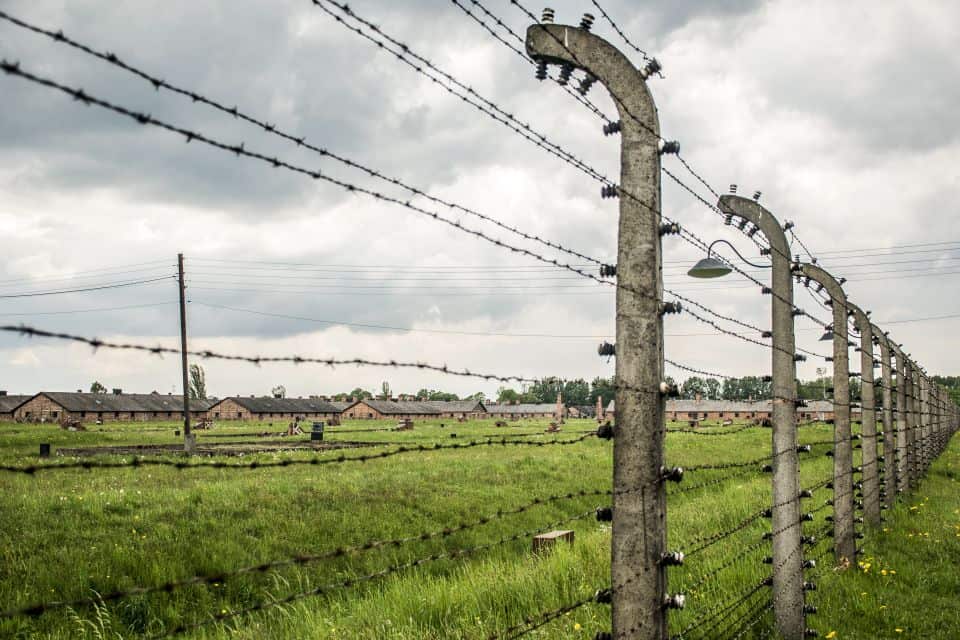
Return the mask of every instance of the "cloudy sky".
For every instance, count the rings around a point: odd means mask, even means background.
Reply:
[[[600,339],[613,340],[614,289],[514,254],[418,213],[147,127],[16,77],[2,75],[0,122],[0,322],[148,344],[177,345],[176,254],[186,254],[191,347],[240,354],[326,356],[425,361],[506,375],[587,377],[612,374],[613,364],[595,355]],[[665,137],[681,141],[684,158],[720,192],[735,182],[743,195],[762,190],[762,201],[779,219],[795,221],[798,235],[829,271],[847,278],[847,292],[932,372],[957,373],[958,318],[914,320],[960,314],[955,294],[959,273],[960,60],[956,48],[957,2],[646,2],[608,1],[602,5],[636,45],[662,61],[664,78],[650,79]],[[0,0],[0,10],[34,25],[63,33],[168,82],[242,111],[299,138],[442,198],[598,259],[614,261],[618,200],[601,199],[599,183],[485,115],[306,1]],[[603,174],[618,177],[619,137],[602,135],[602,121],[551,82],[537,82],[533,68],[449,1],[355,0],[352,10]],[[411,194],[233,118],[40,35],[0,20],[0,55],[26,70],[184,128],[405,200]],[[131,391],[179,391],[179,361],[4,335],[0,336],[0,388],[13,393],[88,388],[92,379]],[[399,393],[426,387],[494,394],[498,383],[372,368],[206,363],[210,391],[216,395],[264,393],[281,382],[292,395],[325,394],[388,382]],[[771,350],[729,338],[683,314],[666,318],[666,356],[694,367],[736,375],[767,373]],[[664,239],[665,286],[763,329],[769,325],[769,298],[741,276],[703,283],[683,275],[701,253],[675,236]],[[763,260],[754,245],[664,175],[663,212],[703,239],[729,239],[752,261]],[[596,266],[508,233],[464,213],[418,197],[412,202],[503,241],[594,270]],[[484,6],[521,36],[531,21],[507,0],[486,0]],[[815,323],[799,319],[799,346],[828,354]],[[558,22],[577,23],[591,2],[553,2]],[[663,165],[712,202],[715,198],[671,156]],[[593,30],[644,63],[599,16]],[[830,316],[806,291],[797,290],[797,304],[823,320]],[[610,117],[616,110],[601,86],[589,96]],[[811,378],[825,363],[811,357],[799,374]]]

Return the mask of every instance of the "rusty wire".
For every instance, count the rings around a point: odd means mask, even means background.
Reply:
[[[445,539],[455,534],[477,528],[506,517],[527,512],[535,508],[558,502],[588,497],[609,496],[613,494],[611,490],[580,491],[563,494],[557,494],[535,499],[512,509],[500,509],[496,513],[467,522],[463,522],[450,527],[392,539],[369,541],[359,545],[340,547],[322,553],[298,554],[284,558],[227,571],[208,572],[177,580],[173,580],[152,586],[140,586],[99,594],[93,597],[38,603],[0,612],[0,619],[22,616],[38,616],[53,610],[92,605],[124,599],[129,597],[176,591],[189,586],[226,582],[234,578],[249,574],[274,572],[279,569],[292,566],[303,566],[319,562],[363,553],[384,548],[395,548],[410,543],[423,542],[435,539]]]
[[[323,585],[276,599],[263,600],[257,603],[231,611],[223,610],[212,614],[206,620],[190,623],[183,623],[163,633],[151,636],[151,640],[170,637],[230,619],[287,604],[308,598],[319,596],[334,590],[349,588],[361,583],[378,579],[408,569],[412,569],[433,562],[446,559],[457,559],[551,530],[561,526],[593,516],[596,511],[590,510],[585,512],[569,516],[541,527],[507,536],[493,542],[460,549],[440,552],[410,561],[404,562],[373,573]]]
[[[497,439],[473,440],[464,443],[403,445],[377,454],[366,454],[358,456],[347,456],[341,453],[338,457],[325,458],[317,457],[262,461],[254,461],[247,463],[230,463],[219,461],[209,461],[189,462],[181,460],[136,458],[126,461],[81,461],[56,464],[34,465],[0,465],[0,471],[30,475],[42,472],[62,470],[123,469],[127,468],[136,469],[152,467],[167,467],[180,471],[190,469],[205,468],[235,470],[255,470],[269,468],[300,466],[318,466],[356,462],[365,462],[413,453],[426,453],[443,450],[464,449],[480,447],[513,446],[529,446],[534,447],[575,445],[597,435],[595,433],[588,433],[576,438],[565,440],[558,439],[543,441]]]
[[[515,45],[508,42],[482,19],[476,15],[460,0],[450,0],[454,5],[468,16],[495,39],[514,52],[530,64],[537,65],[535,61]],[[570,87],[567,83],[562,83],[548,72],[547,77],[556,82],[566,92],[605,122],[609,123],[610,119],[588,98]],[[515,40],[519,41],[523,46],[524,40],[500,18],[494,14],[478,0],[470,0],[473,6],[481,11],[498,26],[503,29]]]

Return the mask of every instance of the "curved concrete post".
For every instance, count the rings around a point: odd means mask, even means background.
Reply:
[[[834,444],[834,518],[835,556],[838,563],[845,561],[855,562],[856,554],[853,506],[853,469],[850,416],[847,310],[846,296],[839,282],[817,265],[805,264],[798,265],[801,273],[822,285],[831,297],[833,317]]]
[[[917,377],[913,362],[906,356],[906,369],[905,373],[907,426],[906,437],[906,450],[907,484],[909,490],[915,488],[918,479],[917,466],[916,446],[918,422],[916,413],[917,397]]]
[[[932,460],[931,451],[932,440],[931,433],[930,398],[929,379],[922,372],[918,372],[919,376],[920,410],[919,408],[920,426],[920,474],[924,476]]]
[[[779,222],[770,212],[753,200],[733,195],[720,196],[718,205],[722,212],[743,218],[757,226],[771,244],[772,336],[772,387],[773,513],[772,530],[776,532],[773,541],[773,564],[780,569],[773,574],[774,611],[780,636],[789,640],[804,638],[805,628],[803,578],[802,529],[800,525],[800,471],[797,451],[795,335],[794,331],[793,298],[789,243]]]
[[[897,493],[902,493],[908,490],[910,485],[910,475],[908,437],[909,429],[909,381],[907,360],[900,347],[891,342],[891,346],[896,358],[897,386],[896,385],[897,399],[896,405],[897,409],[897,427],[895,451],[895,463],[897,467],[897,485],[895,489]]]
[[[616,436],[614,440],[614,489],[612,535],[612,622],[614,638],[658,639],[668,636],[665,611],[666,573],[661,561],[666,550],[666,496],[661,474],[664,463],[664,403],[659,391],[663,375],[663,342],[660,306],[662,295],[660,225],[660,184],[659,125],[657,111],[643,74],[615,46],[583,29],[559,24],[536,24],[527,28],[525,49],[534,60],[568,65],[585,70],[610,90],[621,116],[621,188],[625,193],[620,199],[616,305]]]
[[[880,522],[879,471],[880,462],[878,456],[878,440],[874,381],[873,332],[872,325],[866,313],[856,305],[848,301],[847,306],[853,313],[854,322],[860,334],[861,409],[862,482],[863,508],[865,522],[875,526]]]
[[[893,384],[891,368],[891,354],[890,343],[887,337],[876,325],[872,325],[873,335],[877,338],[880,349],[880,356],[882,387],[882,399],[883,409],[882,413],[883,433],[883,455],[885,459],[884,472],[884,505],[891,508],[896,499],[897,475],[896,440],[896,430],[894,429],[892,400],[893,396]]]

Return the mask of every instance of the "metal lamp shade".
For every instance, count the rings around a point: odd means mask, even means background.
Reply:
[[[698,261],[688,272],[688,276],[699,278],[715,278],[724,276],[730,273],[732,270],[729,266],[718,260],[710,257],[706,257]]]

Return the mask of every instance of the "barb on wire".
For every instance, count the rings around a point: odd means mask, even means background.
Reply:
[[[228,571],[209,572],[192,576],[184,579],[168,581],[154,586],[139,586],[102,594],[95,597],[83,598],[66,601],[53,601],[0,611],[0,619],[22,616],[38,616],[51,611],[69,607],[87,606],[124,599],[128,597],[176,591],[188,586],[201,584],[222,583],[243,575],[272,572],[284,567],[313,564],[322,561],[371,551],[387,547],[394,548],[405,544],[447,538],[455,534],[477,528],[506,517],[527,512],[537,507],[563,501],[587,497],[611,496],[612,490],[580,491],[563,494],[557,494],[535,499],[517,507],[499,510],[493,514],[446,528],[398,538],[370,541],[358,545],[341,547],[317,554],[300,554]]]
[[[392,54],[400,61],[431,80],[450,93],[544,149],[599,180],[605,182],[613,183],[584,161],[550,140],[543,134],[533,129],[529,124],[520,120],[490,99],[484,97],[471,87],[440,68],[428,59],[417,53],[408,45],[389,35],[378,26],[361,16],[348,5],[334,0],[311,0],[314,5],[346,28]],[[364,29],[348,22],[344,15],[364,26]],[[327,7],[335,7],[339,14]]]
[[[189,462],[182,460],[136,458],[126,461],[108,461],[90,460],[56,464],[18,466],[14,465],[0,465],[0,471],[30,475],[45,471],[64,470],[121,469],[126,468],[167,467],[179,470],[203,468],[239,470],[252,470],[268,468],[298,466],[317,466],[355,462],[364,462],[382,459],[410,453],[424,453],[443,450],[504,446],[526,446],[539,447],[557,445],[561,446],[577,444],[591,437],[596,437],[595,431],[573,439],[540,441],[499,439],[473,440],[463,443],[438,444],[428,445],[402,446],[376,454],[367,454],[359,456],[347,456],[343,454],[328,458],[315,457],[302,459],[295,458],[291,459],[264,461],[254,461],[247,463],[229,463],[221,461],[205,461]]]
[[[764,517],[765,509],[761,510],[751,514],[729,529],[711,534],[707,536],[695,539],[688,544],[693,548],[685,554],[687,558],[703,551],[724,539],[745,529],[752,524]]]
[[[522,50],[512,43],[508,42],[482,19],[476,15],[460,0],[450,0],[453,4],[490,34],[496,40],[514,52],[530,64],[536,65],[535,61]],[[609,123],[610,119],[588,98],[572,88],[568,83],[559,81],[559,77],[555,77],[547,71],[547,77],[558,84],[563,90],[605,122]],[[511,37],[522,45],[526,45],[524,39],[478,0],[470,0],[473,6],[481,11],[498,26],[507,32]]]
[[[709,182],[696,171],[692,167],[685,158],[684,158],[678,153],[676,155],[678,160],[694,178],[700,182],[714,197],[719,198],[720,194],[711,186]]]
[[[682,640],[687,634],[712,621],[726,619],[721,616],[726,615],[748,600],[755,594],[766,586],[766,578],[758,583],[740,592],[732,598],[724,602],[710,608],[705,612],[696,618],[682,630],[678,633],[672,636],[670,640]]]
[[[738,471],[734,472],[709,480],[694,484],[686,484],[679,487],[668,492],[668,496],[677,495],[687,493],[704,488],[717,485],[724,484],[735,478],[739,478],[753,474],[760,474],[761,468],[751,468],[748,466]]]
[[[628,46],[641,56],[645,61],[650,59],[647,53],[632,42],[623,31],[601,6],[596,0],[590,0],[596,9],[600,12],[602,16]]]
[[[258,365],[273,363],[318,364],[329,366],[350,365],[401,368],[427,370],[457,376],[507,382],[536,382],[536,379],[517,376],[506,376],[453,369],[445,365],[435,365],[419,362],[404,362],[391,360],[379,361],[357,358],[331,358],[304,356],[251,356],[224,354],[208,350],[188,350],[186,354],[203,359],[237,361]],[[143,352],[157,355],[182,353],[180,349],[160,346],[151,347],[139,344],[114,342],[70,334],[47,331],[24,325],[2,325],[0,331],[14,333],[29,337],[50,338],[85,344],[97,349],[102,348]]]
[[[665,358],[664,361],[674,367],[691,373],[724,379],[733,379],[736,377],[725,374],[710,372],[705,370],[699,369],[682,364],[670,359]]]
[[[516,624],[488,637],[488,640],[511,640],[522,637],[575,610],[595,602],[595,597],[592,595],[567,605],[526,618],[523,622]]]
[[[87,94],[81,89],[76,89],[24,71],[19,64],[3,60],[0,64],[0,70],[40,85],[61,91],[86,105],[94,105],[129,118],[141,124],[152,125],[183,136],[187,142],[197,141],[227,152],[266,163],[275,168],[280,168],[331,184],[353,193],[361,193],[383,202],[401,206],[409,210],[426,216],[500,247],[555,267],[567,270],[597,282],[613,286],[617,284],[568,264],[507,243],[477,230],[468,227],[459,222],[414,204],[410,201],[394,197],[332,177],[318,170],[314,170],[246,149],[244,143],[232,145],[214,139],[197,132],[161,121],[147,114],[134,111]],[[356,163],[349,163],[337,155],[335,159],[365,171],[386,181],[402,186],[413,193],[432,200],[439,204],[477,216],[486,221],[496,224],[496,219],[441,199],[429,197],[426,193],[371,170]],[[528,239],[597,264],[601,261],[579,253],[502,223],[499,226]],[[334,157],[327,151],[326,156]]]
[[[715,431],[702,429],[688,428],[680,428],[666,429],[666,433],[681,433],[702,436],[723,436],[735,434],[751,429],[762,428],[757,425],[746,424],[737,427],[720,431]]]
[[[477,211],[431,195],[424,190],[325,148],[319,147],[306,141],[306,137],[284,131],[274,124],[240,110],[235,106],[230,106],[162,79],[124,61],[114,53],[98,51],[65,35],[62,31],[55,32],[24,21],[0,10],[0,18],[35,33],[40,34],[116,66],[148,82],[158,90],[163,89],[190,99],[253,125],[265,132],[365,173],[370,176],[402,188],[410,193],[435,203],[476,217],[527,239],[599,265],[600,261],[516,228]]]
[[[86,105],[95,105],[132,119],[139,123],[152,125],[183,136],[188,142],[194,140],[236,155],[258,160],[267,164],[327,182],[351,192],[359,192],[381,201],[402,206],[410,210],[430,217],[492,244],[529,257],[549,265],[570,271],[578,275],[606,285],[624,289],[645,297],[655,297],[655,293],[639,290],[606,280],[566,263],[537,254],[529,250],[512,245],[464,225],[458,221],[450,219],[406,201],[334,178],[325,174],[283,161],[278,158],[247,150],[243,144],[231,145],[209,138],[202,134],[161,121],[147,114],[134,111],[91,96],[82,90],[69,87],[24,71],[19,64],[3,61],[0,66],[4,72],[65,93]],[[695,313],[689,313],[720,331],[756,344],[767,346],[760,342],[727,330]],[[205,98],[205,103],[240,117],[239,111],[235,108],[228,108]],[[248,120],[267,130],[275,130],[274,126],[247,116]],[[164,83],[159,85],[192,97],[198,95]],[[148,78],[152,82],[163,82],[117,61],[132,72]],[[574,252],[579,257],[598,263],[596,259]],[[283,135],[296,141],[303,140],[287,134]],[[436,200],[445,206],[452,206],[449,202]],[[514,232],[524,233],[512,227],[505,227]],[[537,237],[526,234],[525,238],[537,240]],[[548,243],[553,248],[560,248],[556,243]],[[101,54],[108,60],[112,54]],[[379,177],[392,181],[378,173]],[[483,217],[489,222],[493,218]],[[360,167],[356,162],[350,165]],[[649,210],[659,213],[648,206]],[[77,47],[86,47],[77,43]],[[333,157],[328,151],[327,156]],[[321,6],[324,11],[329,10]]]
[[[338,582],[326,584],[305,591],[299,592],[277,599],[264,600],[252,605],[230,611],[224,610],[211,614],[208,619],[196,622],[181,624],[164,633],[152,636],[151,640],[178,635],[227,620],[324,594],[334,590],[352,587],[360,583],[372,581],[404,570],[418,567],[438,560],[455,559],[472,555],[476,553],[545,532],[567,524],[593,516],[595,511],[591,510],[586,512],[567,517],[539,528],[522,532],[502,538],[496,541],[471,547],[441,552],[411,561],[401,563],[367,575],[352,578]]]

